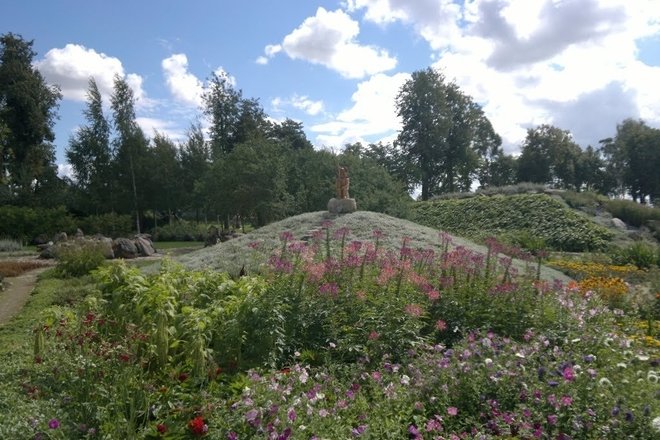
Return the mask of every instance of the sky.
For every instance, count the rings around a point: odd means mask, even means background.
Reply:
[[[396,115],[395,98],[401,86],[416,69],[436,68],[480,104],[502,139],[505,153],[518,154],[528,128],[548,123],[569,131],[583,148],[615,134],[617,124],[627,118],[641,118],[653,127],[660,127],[660,0],[367,0],[323,1],[301,0],[200,1],[148,0],[81,1],[5,0],[0,15],[0,33],[12,32],[34,42],[35,65],[49,83],[59,85],[62,93],[56,130],[57,163],[65,173],[65,151],[70,137],[84,121],[83,112],[89,76],[94,77],[108,104],[114,75],[123,76],[135,91],[138,122],[149,137],[157,131],[182,141],[190,124],[201,119],[201,95],[212,72],[225,72],[246,98],[257,98],[270,118],[278,121],[290,118],[303,123],[307,136],[317,148],[340,150],[345,143],[394,140],[401,124]]]

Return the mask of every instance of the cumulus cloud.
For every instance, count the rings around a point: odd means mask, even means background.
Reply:
[[[304,60],[315,64],[319,64],[338,72],[344,77],[358,79],[373,74],[390,70],[396,66],[396,58],[390,56],[386,50],[371,46],[359,44],[356,39],[359,33],[359,23],[351,18],[347,13],[341,10],[328,11],[319,6],[315,16],[306,18],[303,23],[289,34],[285,36],[281,44],[265,46],[265,59],[257,59],[262,63],[282,51],[291,58]]]
[[[311,126],[310,130],[317,134],[316,143],[320,145],[339,146],[352,142],[371,142],[392,136],[400,127],[400,121],[396,113],[395,99],[403,83],[411,77],[406,73],[391,75],[377,74],[358,84],[356,92],[352,96],[353,105],[337,115],[332,121]]]
[[[202,104],[203,83],[194,75],[188,71],[188,60],[186,54],[174,54],[169,57],[164,59],[161,63],[167,86],[171,94],[179,101],[190,106],[198,107]]]
[[[125,78],[133,90],[138,106],[148,106],[152,104],[147,97],[142,86],[143,78],[139,75],[132,73],[127,74],[123,67],[122,62],[118,59],[77,44],[68,44],[63,48],[54,48],[48,51],[42,60],[37,61],[35,65],[49,83],[59,85],[64,98],[76,101],[85,101],[88,87],[88,81],[90,77],[94,78],[100,91],[104,97],[108,97],[112,94],[115,75]]]
[[[147,136],[154,136],[156,132],[165,135],[175,142],[185,140],[185,130],[180,127],[178,123],[173,121],[157,118],[141,116],[136,118],[136,121],[140,127]]]
[[[362,12],[364,19],[384,26],[397,21],[409,26],[428,43],[433,52],[434,67],[440,69],[481,105],[496,129],[503,136],[505,151],[512,153],[518,151],[528,128],[544,123],[551,123],[574,132],[575,138],[583,147],[611,134],[617,123],[626,117],[641,117],[652,125],[660,125],[660,90],[654,85],[660,75],[660,67],[644,64],[638,57],[637,42],[643,38],[660,35],[660,11],[655,0],[641,0],[634,2],[626,0],[466,0],[462,5],[446,0],[346,0],[343,7],[350,13]]]
[[[315,101],[306,96],[302,96],[295,94],[290,99],[283,99],[278,97],[271,100],[271,106],[275,112],[282,112],[284,111],[283,107],[290,106],[303,111],[310,116],[315,116],[321,113],[325,107],[322,100]]]

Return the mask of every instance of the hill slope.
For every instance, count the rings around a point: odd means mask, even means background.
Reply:
[[[452,233],[464,236],[477,236],[483,239],[488,236],[523,232],[544,240],[547,246],[557,250],[574,251],[598,250],[604,248],[615,234],[606,228],[575,212],[558,200],[546,194],[518,194],[507,196],[501,195],[472,197],[463,199],[449,199],[416,203],[413,207],[413,219],[421,224],[442,229]]]
[[[331,231],[345,227],[351,230],[346,240],[373,241],[373,230],[380,230],[386,235],[379,242],[388,248],[397,249],[401,246],[404,237],[410,237],[409,246],[413,248],[431,248],[439,252],[438,230],[379,213],[363,211],[338,216],[332,215],[325,211],[320,211],[295,216],[266,226],[238,238],[187,254],[174,260],[191,269],[211,269],[237,274],[243,265],[250,272],[258,271],[260,265],[265,263],[268,255],[281,246],[280,233],[289,230],[297,241],[310,236],[312,231],[318,230],[325,221],[332,221]],[[453,237],[453,246],[462,246],[486,254],[486,248],[459,237]],[[568,277],[553,269],[543,268],[542,277],[549,280],[558,279],[566,281]],[[525,263],[518,260],[515,264],[521,272],[525,269]],[[250,248],[250,243],[258,243],[259,252]]]

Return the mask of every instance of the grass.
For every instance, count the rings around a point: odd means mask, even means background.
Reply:
[[[48,263],[41,261],[36,260],[30,261],[0,260],[0,277],[14,277],[19,276],[26,272],[31,271],[31,270],[49,265]]]
[[[196,241],[161,241],[157,242],[154,242],[154,247],[159,251],[174,249],[189,248],[199,248],[203,247],[204,243]]]

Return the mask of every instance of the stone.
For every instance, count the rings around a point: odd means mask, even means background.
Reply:
[[[113,241],[112,247],[114,254],[115,258],[132,259],[138,257],[138,250],[133,240],[126,238],[118,238]]]
[[[79,228],[78,227],[75,234],[75,238],[79,239],[80,238],[84,237],[84,235],[83,231]]]
[[[50,239],[47,234],[41,234],[38,235],[33,239],[33,243],[38,246],[46,244],[50,242]]]
[[[328,210],[330,213],[337,214],[351,213],[357,210],[356,200],[351,198],[341,199],[336,198],[332,198],[328,203]]]
[[[57,233],[53,238],[52,241],[56,244],[60,242],[66,242],[68,239],[66,232],[59,232],[61,233]]]
[[[115,257],[113,246],[113,240],[110,238],[102,236],[95,236],[93,240],[95,242],[105,258],[108,259],[114,259]]]
[[[620,219],[616,218],[612,218],[611,223],[612,221],[613,226],[616,227],[616,228],[624,231],[627,230],[627,226],[625,222],[624,222]]]
[[[139,255],[144,257],[148,257],[156,253],[156,252],[150,239],[145,235],[137,235],[134,240]]]

